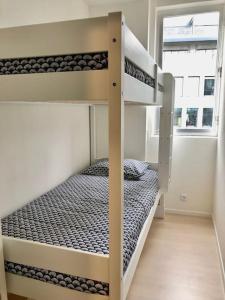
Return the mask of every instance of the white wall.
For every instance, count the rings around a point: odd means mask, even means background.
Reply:
[[[219,244],[220,245],[221,257],[223,265],[224,279],[225,284],[225,52],[224,50],[223,61],[223,72],[221,82],[222,82],[221,93],[221,98],[220,121],[219,132],[217,148],[216,172],[215,183],[214,205],[213,210],[213,214],[214,224],[217,232]],[[225,32],[225,24],[223,24],[223,28]],[[225,40],[224,42],[224,49],[225,47]]]
[[[58,0],[1,0],[0,5],[0,26],[3,27],[19,26],[20,25],[40,23],[45,23],[64,20],[86,18],[89,14],[88,6],[84,0],[62,0],[64,1]]]
[[[225,266],[225,105],[223,102],[223,107],[221,110],[221,128],[218,142],[217,159],[216,171],[215,190],[213,216],[217,232],[220,245],[222,258],[223,262],[223,266]],[[225,268],[224,271],[225,273]]]
[[[212,204],[214,187],[215,165],[215,156],[217,144],[217,138],[199,137],[189,137],[175,136],[173,142],[173,156],[172,163],[171,180],[168,193],[166,195],[165,199],[167,210],[173,212],[204,215],[207,216],[212,214]],[[154,162],[158,162],[158,138],[154,137],[149,139],[148,138],[147,149],[147,160]],[[181,201],[180,199],[181,194],[187,194],[187,201]]]
[[[166,208],[173,211],[177,210],[206,215],[211,215],[212,210],[213,188],[215,164],[216,139],[212,138],[175,137],[174,139],[172,168],[171,181],[168,194],[166,196]],[[187,195],[187,200],[183,201],[179,200],[182,193]]]
[[[0,139],[1,143],[0,152],[0,206],[1,216],[6,214],[43,193],[61,182],[71,175],[87,165],[89,161],[89,128],[87,107],[83,106],[78,108],[74,105],[46,104],[0,104]]]
[[[35,198],[64,180],[69,176],[78,171],[89,163],[89,110],[87,106],[81,106],[57,104],[0,104],[0,216],[4,216],[19,207]],[[84,1],[78,0],[79,1],[67,0],[62,1],[56,0],[1,0],[0,5],[0,27],[7,27],[27,24],[47,22],[76,18],[88,17],[88,8]]]
[[[148,0],[136,0],[127,2],[122,3],[118,3],[116,0],[114,4],[108,3],[95,5],[91,5],[89,9],[91,17],[95,17],[100,16],[107,15],[109,12],[122,11],[124,15],[128,26],[134,33],[138,38],[143,45],[147,48],[148,44]]]
[[[124,154],[125,158],[130,158],[142,160],[145,160],[145,150],[146,138],[145,134],[146,130],[146,108],[143,106],[135,106],[129,105],[125,106],[124,135]],[[108,110],[106,106],[97,106],[96,109],[96,154],[97,158],[108,157]]]

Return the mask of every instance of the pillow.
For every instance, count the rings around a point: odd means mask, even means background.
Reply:
[[[144,174],[146,170],[150,168],[150,164],[148,162],[140,161],[132,159],[125,159],[124,162],[124,179],[131,180],[139,180],[140,177]],[[81,174],[85,175],[104,176],[108,176],[109,174],[109,164],[108,159],[100,159],[90,166],[82,171]]]
[[[103,176],[108,176],[109,174],[109,168],[108,159],[100,159],[85,169],[81,172],[82,175],[86,175]]]
[[[140,177],[145,173],[148,168],[150,168],[150,164],[147,162],[131,159],[125,159],[124,162],[124,178],[129,180],[139,180]]]

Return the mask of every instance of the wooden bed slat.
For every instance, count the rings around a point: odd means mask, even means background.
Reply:
[[[3,58],[26,57],[55,55],[76,53],[80,53],[106,51],[108,46],[107,23],[107,17],[100,17],[96,18],[92,18],[77,20],[73,20],[49,23],[21,26],[9,28],[4,28],[0,30],[0,38],[1,42],[0,51],[0,57]]]
[[[3,236],[4,254],[5,260],[17,263],[44,269],[61,272],[67,274],[105,282],[105,283],[109,283],[109,273],[108,266],[109,256],[82,251],[64,247],[45,244],[19,239]]]
[[[126,299],[132,281],[137,265],[142,251],[144,246],[145,241],[149,232],[150,227],[152,223],[156,210],[158,206],[161,195],[161,192],[159,191],[156,197],[155,202],[150,212],[148,217],[145,222],[139,237],[135,251],[133,254],[127,270],[125,274],[123,279],[124,283],[124,300]]]
[[[98,103],[103,103],[107,101],[108,93],[107,86],[108,70],[91,70],[93,71],[63,72],[15,75],[8,75],[0,76],[0,102],[9,102],[7,101],[16,102],[77,102],[81,103],[85,102]]]
[[[110,297],[102,295],[96,294],[91,294],[77,291],[47,283],[16,275],[8,273],[6,273],[7,280],[8,284],[8,292],[32,299],[49,300],[89,300],[108,300]]]
[[[154,88],[134,78],[127,74],[124,74],[124,98],[127,103],[133,103],[147,105],[158,105],[156,106],[162,105],[162,96],[160,99],[158,96],[158,100],[155,104],[154,99]],[[160,93],[159,91],[158,94]]]
[[[127,57],[134,63],[152,77],[154,78],[154,65],[155,63],[153,59],[149,54],[148,52],[140,42],[137,38],[127,26],[125,26],[125,56]]]

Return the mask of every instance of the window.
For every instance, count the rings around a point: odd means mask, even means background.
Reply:
[[[213,78],[205,78],[204,87],[204,96],[214,95],[214,91],[215,79]]]
[[[203,112],[202,125],[204,127],[212,127],[213,119],[213,108],[203,108]]]
[[[187,109],[187,113],[186,126],[189,127],[197,127],[198,112],[198,108],[189,108]]]
[[[188,76],[186,80],[185,81],[185,87],[184,96],[188,96],[197,97],[199,96],[199,91],[200,77],[198,76]]]
[[[176,108],[175,110],[174,125],[178,127],[181,127],[182,126],[181,121],[182,123],[182,108]]]
[[[175,132],[179,134],[188,135],[214,134],[216,132],[215,127],[214,117],[217,105],[216,106],[215,87],[216,83],[215,80],[217,60],[218,30],[219,32],[219,12],[206,13],[168,17],[163,17],[163,42],[162,65],[163,71],[172,73],[175,78],[175,99],[174,120]]]
[[[176,99],[178,97],[182,97],[183,95],[183,82],[184,78],[182,77],[175,77],[175,95]]]

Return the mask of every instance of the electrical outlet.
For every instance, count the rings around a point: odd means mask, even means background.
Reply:
[[[187,201],[187,194],[183,193],[181,194],[180,195],[180,201]]]

